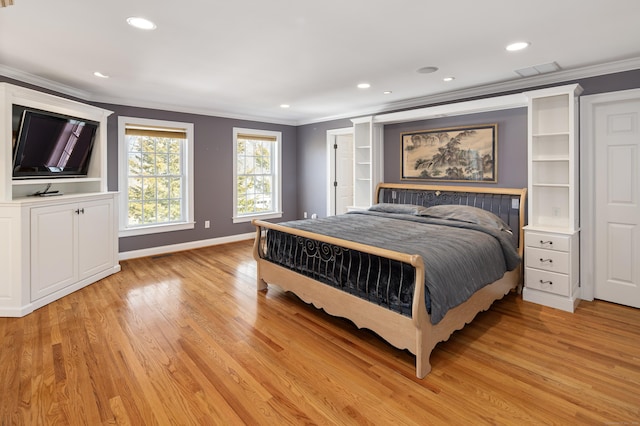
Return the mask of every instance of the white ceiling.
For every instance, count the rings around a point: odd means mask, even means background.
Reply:
[[[443,99],[506,87],[528,87],[533,82],[565,78],[572,74],[640,68],[640,0],[456,0],[442,1],[418,0],[229,0],[225,1],[177,0],[15,0],[13,5],[0,9],[0,74],[93,101],[253,119],[286,124],[300,124],[422,104],[429,99]],[[560,72],[522,79],[514,70],[555,62],[562,68]],[[130,27],[125,21],[129,16],[143,16],[157,23],[157,30],[146,32]],[[507,53],[505,45],[522,40],[532,43],[526,51]],[[440,70],[430,74],[417,73],[418,68],[435,65]],[[360,81],[372,84],[366,91],[355,87]],[[110,76],[109,80],[94,77],[94,70]],[[444,76],[455,76],[453,82],[443,83]],[[281,104],[291,104],[289,109],[280,108]]]

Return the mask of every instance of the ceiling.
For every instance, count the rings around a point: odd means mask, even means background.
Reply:
[[[636,0],[482,0],[431,1],[427,0],[239,0],[233,1],[169,0],[13,0],[13,4],[0,8],[0,74],[91,101],[251,119],[284,124],[300,124],[422,105],[431,100],[455,99],[504,87],[523,88],[544,81],[567,81],[566,76],[640,68],[640,1]],[[561,70],[523,78],[514,71],[555,62]],[[158,24],[154,31],[143,31],[127,25],[126,18],[140,15]],[[509,53],[504,46],[515,41],[531,42],[529,49]],[[416,71],[429,65],[439,70],[425,75]],[[357,89],[357,83],[368,82],[370,89]],[[96,70],[110,78],[94,77]],[[443,82],[446,76],[456,77],[453,81]]]

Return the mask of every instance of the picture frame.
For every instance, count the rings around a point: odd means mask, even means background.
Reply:
[[[497,183],[497,161],[498,125],[490,124],[464,126],[405,132],[401,132],[401,180],[418,180],[477,183]]]

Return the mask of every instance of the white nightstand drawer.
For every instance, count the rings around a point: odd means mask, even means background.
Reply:
[[[561,252],[550,250],[539,249],[531,247],[527,247],[525,250],[525,262],[527,267],[530,267],[555,272],[569,274],[569,254],[565,252]]]
[[[568,251],[570,244],[570,236],[557,235],[551,234],[531,232],[525,232],[525,246],[562,251]]]
[[[526,268],[525,273],[525,286],[531,288],[549,292],[560,295],[567,296],[569,295],[569,279],[567,275],[561,274],[529,268]]]

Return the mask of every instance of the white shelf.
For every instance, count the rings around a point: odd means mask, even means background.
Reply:
[[[41,190],[48,184],[52,184],[52,189],[67,193],[84,193],[107,192],[107,118],[113,112],[101,108],[7,83],[0,83],[0,150],[0,200],[5,202],[24,197]],[[12,173],[13,145],[13,139],[17,131],[15,127],[20,120],[14,116],[14,106],[26,107],[89,120],[99,122],[99,127],[94,142],[88,173],[86,177],[76,177],[44,179],[39,178],[13,179]]]
[[[95,182],[101,182],[103,179],[98,177],[94,178],[89,178],[80,177],[76,178],[66,178],[44,179],[39,178],[35,179],[12,179],[12,185],[16,186],[27,185],[46,185],[50,183],[52,184],[74,183]]]
[[[525,228],[525,288],[523,294],[524,300],[573,312],[579,300],[579,272],[578,173],[577,99],[582,90],[578,84],[526,92],[529,99],[528,124],[528,224]],[[541,257],[557,260],[552,263],[538,262]],[[544,241],[556,241],[553,246],[539,243]]]
[[[363,208],[367,208],[374,203],[373,198],[377,184],[383,181],[382,145],[382,126],[373,123],[373,117],[362,117],[357,119],[353,119],[354,127],[354,201],[354,205]]]

